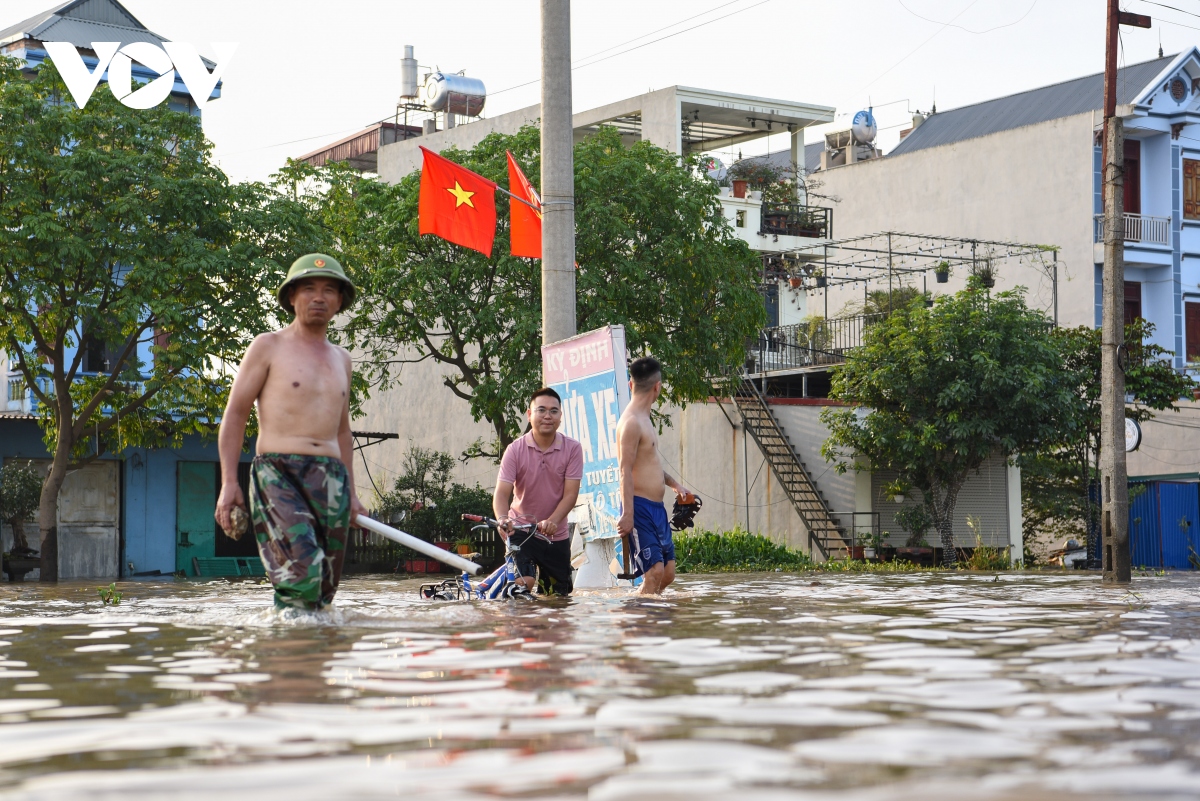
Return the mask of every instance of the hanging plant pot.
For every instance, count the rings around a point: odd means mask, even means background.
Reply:
[[[827,277],[823,275],[815,276],[816,287],[820,288],[827,286]]]
[[[937,283],[944,284],[948,282],[949,276],[949,271],[936,271],[935,275]]]
[[[803,285],[803,280],[798,277],[789,277],[789,286],[793,289],[800,289]]]
[[[931,297],[926,297],[924,302],[926,308],[932,308],[934,305],[934,299]]]
[[[989,289],[994,287],[995,281],[993,276],[989,275],[982,275],[981,278],[981,282],[984,287]]]

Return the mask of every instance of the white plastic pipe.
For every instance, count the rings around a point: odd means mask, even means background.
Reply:
[[[474,576],[480,571],[480,566],[456,554],[443,549],[363,515],[358,515],[355,519],[356,524],[421,553],[438,560],[454,568],[466,571]]]

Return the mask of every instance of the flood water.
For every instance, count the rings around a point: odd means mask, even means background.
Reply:
[[[124,582],[121,606],[103,607],[93,584],[0,585],[0,796],[24,799],[306,799],[377,798],[729,799],[1200,798],[1200,575],[1135,578],[1131,591],[1103,588],[1094,574],[833,575],[777,574],[683,576],[662,599],[640,600],[621,590],[590,592],[565,601],[435,602],[418,599],[415,581],[348,579],[333,610],[317,614],[275,613],[267,585],[222,582]]]

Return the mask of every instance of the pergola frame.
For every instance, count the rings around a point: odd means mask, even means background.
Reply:
[[[968,267],[975,276],[990,269],[992,276],[1003,272],[1006,265],[1027,263],[1041,270],[1051,280],[1053,317],[1058,323],[1058,280],[1057,247],[1053,246],[984,239],[940,236],[891,231],[885,231],[869,235],[815,243],[781,253],[789,276],[802,277],[813,276],[819,268],[826,280],[826,307],[829,288],[855,283],[877,281],[887,276],[890,294],[894,278],[917,274],[926,275],[944,261],[954,267]],[[849,275],[852,270],[867,275]]]

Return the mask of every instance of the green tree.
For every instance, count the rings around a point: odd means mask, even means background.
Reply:
[[[231,185],[213,162],[198,117],[161,108],[129,110],[104,89],[95,93],[84,111],[62,98],[70,97],[57,71],[48,62],[29,80],[13,58],[0,58],[0,279],[0,342],[32,393],[53,464],[42,487],[39,505],[42,580],[57,580],[57,500],[67,470],[128,446],[154,446],[179,441],[186,432],[210,432],[222,409],[230,380],[222,365],[238,360],[254,335],[274,326],[270,289],[279,281],[285,264],[324,239],[302,204],[259,184]]]
[[[920,298],[865,331],[863,347],[854,350],[834,374],[832,396],[863,408],[830,408],[821,415],[831,432],[822,452],[842,472],[851,467],[861,468],[855,456],[869,459],[869,469],[894,471],[901,482],[921,491],[943,548],[943,562],[948,568],[955,564],[952,530],[957,495],[969,475],[995,454],[1009,458],[1033,448],[1038,441],[1061,435],[1060,426],[1076,425],[1076,417],[1061,414],[1075,402],[1074,387],[1061,370],[1060,356],[1044,314],[1026,307],[1023,290],[988,295],[974,277],[963,292],[941,298],[929,309]]]
[[[723,218],[716,187],[690,159],[684,160],[645,141],[625,148],[616,129],[606,128],[574,146],[578,330],[622,323],[632,355],[653,353],[666,365],[665,401],[683,405],[710,396],[714,378],[744,358],[745,339],[765,323],[765,309],[756,287],[760,263]],[[478,443],[471,455],[497,456],[521,431],[528,394],[540,384],[540,261],[509,256],[508,204],[500,201],[496,242],[490,258],[418,232],[419,173],[390,186],[337,166],[309,173],[324,187],[324,219],[352,263],[373,264],[348,332],[365,355],[370,381],[386,387],[399,379],[399,368],[409,362],[432,360],[448,368],[444,381],[450,391],[467,402],[475,420],[486,420],[496,433],[491,443]],[[447,149],[442,155],[506,186],[506,149],[511,151],[529,176],[539,175],[539,131],[530,125],[511,136],[492,134],[470,151]]]
[[[1055,436],[1039,442],[1037,449],[1021,455],[1024,535],[1029,547],[1047,532],[1056,538],[1072,536],[1089,541],[1091,552],[1095,552],[1099,507],[1088,488],[1099,476],[1101,414],[1100,405],[1101,367],[1101,330],[1089,327],[1056,330],[1053,335],[1061,354],[1063,369],[1074,389],[1076,402],[1063,412],[1075,415],[1074,425],[1061,427]],[[1124,328],[1128,364],[1125,371],[1126,389],[1135,401],[1126,405],[1126,417],[1142,423],[1154,418],[1154,412],[1177,411],[1180,398],[1190,397],[1196,384],[1185,372],[1174,369],[1170,361],[1172,352],[1150,342],[1155,326],[1139,317]]]
[[[379,497],[374,513],[387,522],[403,513],[403,526],[406,532],[427,540],[454,540],[466,529],[462,517],[463,513],[491,515],[491,494],[477,484],[473,487],[451,482],[454,460],[450,454],[412,445],[403,457],[402,464],[403,473],[397,478],[392,489]]]
[[[10,462],[0,469],[0,521],[10,524],[14,540],[12,551],[13,555],[27,555],[32,553],[24,530],[24,525],[38,508],[42,484],[42,479],[30,463],[22,464],[15,462]]]

